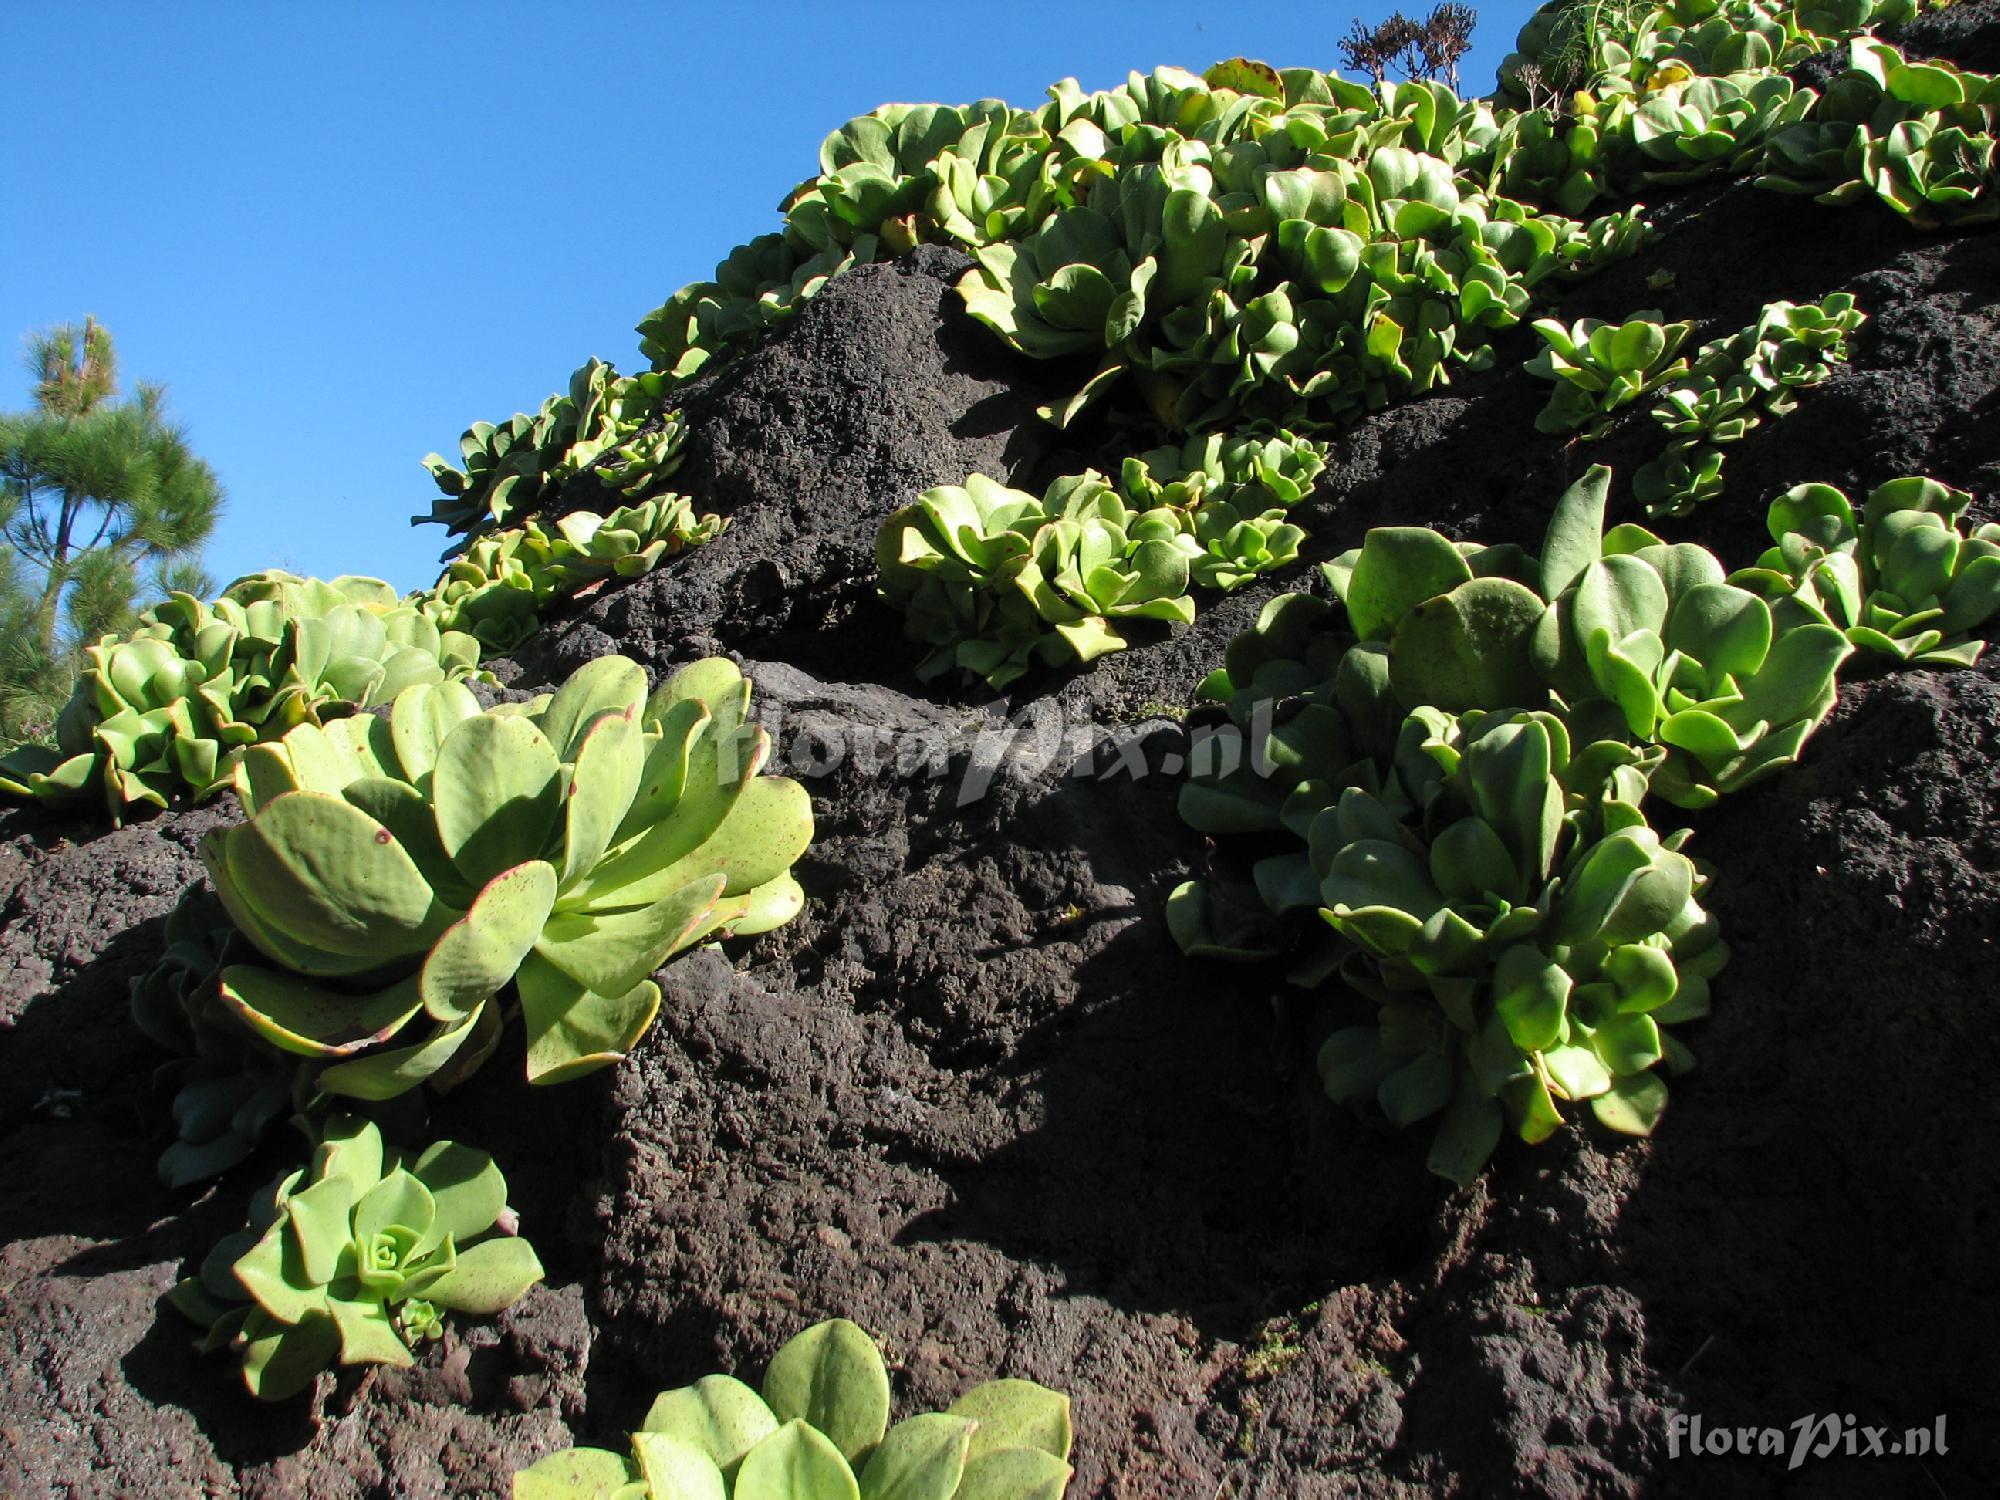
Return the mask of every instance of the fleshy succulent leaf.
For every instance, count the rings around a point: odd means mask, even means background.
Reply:
[[[634,1479],[632,1465],[621,1455],[600,1449],[576,1448],[553,1453],[513,1475],[512,1500],[606,1500]]]
[[[983,1383],[962,1394],[947,1410],[949,1415],[970,1419],[978,1424],[968,1455],[974,1457],[1006,1448],[1035,1448],[1065,1461],[1069,1456],[1073,1437],[1069,1396],[1027,1380],[1001,1379]]]
[[[442,847],[466,879],[482,884],[500,872],[544,855],[559,814],[561,795],[557,754],[540,730],[524,717],[479,715],[457,725],[438,747],[431,789]]]
[[[700,1448],[663,1433],[642,1431],[632,1435],[634,1462],[644,1483],[645,1500],[726,1500],[729,1493],[724,1474]]]
[[[814,1325],[793,1338],[773,1357],[761,1391],[765,1401],[781,1424],[801,1420],[828,1437],[847,1460],[860,1461],[880,1442],[887,1428],[889,1390],[887,1373],[872,1338],[845,1318]]]
[[[738,1470],[732,1493],[733,1500],[860,1500],[860,1492],[848,1462],[835,1444],[803,1419],[791,1419],[751,1450]]]
[[[647,1029],[660,1008],[660,990],[650,979],[614,996],[591,991],[536,953],[524,960],[516,979],[528,1038],[527,1070],[530,1083],[547,1084],[565,1081],[621,1060]]]
[[[494,876],[480,891],[463,917],[440,933],[423,963],[419,982],[423,1006],[435,1020],[456,1023],[493,996],[510,979],[541,936],[555,902],[558,881],[552,866],[540,860],[531,860]]]
[[[243,1346],[244,1382],[252,1394],[262,1399],[278,1401],[300,1392],[336,1357],[342,1339],[330,1314],[315,1314],[295,1324],[266,1322],[258,1332],[248,1337]]]
[[[302,791],[274,798],[251,822],[210,836],[203,848],[220,897],[254,943],[273,927],[286,935],[286,950],[266,955],[308,974],[354,974],[426,948],[443,921],[421,872],[385,826],[335,796]]]
[[[222,1004],[262,1038],[285,1051],[308,1056],[339,1057],[350,1055],[393,1037],[424,1005],[414,978],[370,995],[355,996],[256,965],[234,965],[222,971],[217,992]]]
[[[707,1454],[726,1476],[732,1478],[745,1453],[777,1429],[779,1422],[756,1391],[733,1377],[712,1374],[689,1386],[662,1393],[649,1410],[640,1430],[670,1436],[692,1444]]]
[[[486,1152],[445,1140],[427,1147],[410,1165],[409,1171],[431,1194],[435,1216],[428,1239],[433,1245],[449,1234],[462,1246],[491,1229],[506,1207],[506,1183],[498,1167]]]
[[[403,1093],[437,1075],[473,1041],[490,1009],[481,1005],[457,1022],[439,1023],[428,1038],[337,1063],[318,1074],[317,1086],[324,1093],[365,1100],[385,1100]]]
[[[939,1413],[915,1415],[889,1429],[859,1474],[861,1500],[953,1500],[962,1478],[975,1425],[971,1420]]]
[[[1036,1448],[1011,1448],[982,1453],[970,1459],[957,1492],[957,1500],[1061,1500],[1074,1471],[1064,1461]]]
[[[453,1267],[423,1290],[424,1298],[438,1306],[473,1315],[490,1315],[510,1306],[545,1276],[543,1268],[531,1244],[524,1239],[503,1235],[488,1239],[457,1251]]]
[[[1403,616],[1428,599],[1444,594],[1473,578],[1472,572],[1460,551],[1440,535],[1425,528],[1386,527],[1369,532],[1342,595],[1356,636],[1363,640],[1387,639]]]

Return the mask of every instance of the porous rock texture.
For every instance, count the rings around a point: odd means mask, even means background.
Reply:
[[[1424,1173],[1422,1136],[1385,1133],[1323,1099],[1310,1060],[1340,1008],[1262,971],[1183,962],[1163,931],[1163,897],[1205,857],[1175,813],[1181,705],[1267,598],[1315,578],[1307,564],[1064,680],[1023,683],[1007,700],[919,685],[896,617],[872,599],[873,534],[887,511],[976,468],[1031,485],[1123,442],[1111,425],[1058,439],[1030,413],[1075,373],[1008,357],[957,309],[948,251],[841,277],[787,327],[690,390],[687,484],[733,528],[646,579],[580,603],[501,668],[523,690],[616,648],[659,670],[719,650],[742,660],[785,769],[812,790],[819,837],[798,868],[808,907],[778,933],[672,963],[660,1022],[624,1066],[554,1092],[527,1091],[506,1054],[435,1112],[434,1129],[494,1151],[551,1280],[497,1320],[457,1323],[409,1372],[324,1378],[312,1399],[261,1407],[154,1300],[226,1230],[293,1147],[282,1138],[205,1196],[158,1189],[150,1165],[171,1130],[152,1052],[125,1019],[125,994],[227,802],[110,833],[23,812],[0,829],[0,1494],[504,1495],[512,1469],[572,1440],[617,1444],[658,1390],[721,1369],[754,1376],[783,1339],[817,1317],[851,1316],[883,1341],[902,1409],[936,1408],[979,1379],[1025,1375],[1073,1393],[1078,1497],[1981,1495],[2000,1486],[1993,1274],[2000,1061],[2000,678],[1994,670],[1853,675],[1798,767],[1692,820],[1734,956],[1690,1041],[1701,1061],[1650,1142],[1571,1127],[1537,1149],[1506,1143],[1483,1179],[1459,1192]],[[1929,472],[1976,492],[1987,515],[2000,488],[2000,235],[1916,236],[1875,206],[1839,212],[1738,185],[1698,186],[1658,205],[1655,247],[1568,294],[1562,318],[1660,305],[1718,337],[1773,300],[1852,290],[1870,315],[1848,367],[1730,452],[1726,498],[1674,531],[1746,563],[1761,549],[1763,500],[1808,478],[1860,492],[1898,473]],[[1555,494],[1593,460],[1630,472],[1660,441],[1641,411],[1590,447],[1536,436],[1526,330],[1503,341],[1495,370],[1353,428],[1300,516],[1317,562],[1388,521],[1534,545]],[[1674,1413],[1729,1427],[1783,1427],[1819,1413],[1902,1432],[1944,1417],[1948,1451],[1917,1457],[1672,1456]],[[1991,4],[1977,5],[1943,39],[1991,44]]]

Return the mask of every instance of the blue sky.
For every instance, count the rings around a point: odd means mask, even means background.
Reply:
[[[1374,21],[1394,7],[1243,3],[905,5],[764,3],[752,8],[594,3],[30,4],[14,0],[3,27],[10,57],[4,150],[14,230],[0,242],[0,341],[90,312],[115,334],[125,378],[165,381],[172,411],[227,486],[230,501],[205,558],[218,581],[271,565],[317,574],[372,573],[408,590],[435,578],[443,530],[407,524],[436,494],[418,461],[432,449],[453,455],[463,427],[534,407],[590,355],[637,367],[636,320],[748,237],[778,227],[777,203],[815,164],[823,135],[883,101],[996,98],[1031,107],[1064,75],[1098,89],[1163,63],[1193,68],[1241,54],[1282,66],[1338,67],[1337,41],[1356,13]],[[1532,4],[1484,5],[1463,87],[1484,93]],[[30,383],[18,357],[0,362],[0,409],[27,406]]]

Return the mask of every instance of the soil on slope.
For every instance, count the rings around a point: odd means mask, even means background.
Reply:
[[[1995,1220],[2000,906],[2000,676],[1992,669],[1853,677],[1799,767],[1695,820],[1733,957],[1661,1132],[1641,1143],[1573,1127],[1538,1149],[1506,1145],[1483,1180],[1458,1192],[1424,1174],[1422,1137],[1384,1133],[1326,1103],[1309,1063],[1336,1010],[1262,972],[1183,962],[1163,935],[1162,899],[1204,856],[1174,812],[1179,704],[1267,597],[1314,577],[1307,565],[1068,679],[1025,686],[1003,702],[920,687],[896,617],[871,598],[875,525],[922,488],[979,469],[1032,484],[1110,432],[1056,445],[1028,416],[1061,374],[1005,355],[956,309],[946,251],[842,277],[780,334],[690,392],[687,483],[735,526],[649,579],[589,601],[530,645],[509,675],[532,687],[612,648],[662,667],[721,649],[744,658],[783,764],[812,789],[820,835],[797,872],[813,899],[785,930],[669,966],[662,1020],[624,1067],[547,1095],[512,1086],[509,1056],[437,1112],[436,1129],[495,1151],[552,1279],[493,1323],[460,1323],[409,1372],[325,1380],[314,1401],[259,1407],[153,1301],[227,1228],[290,1149],[283,1140],[204,1197],[158,1189],[150,1165],[170,1129],[155,1056],[125,1021],[125,997],[222,806],[104,834],[19,814],[0,829],[0,1213],[0,1494],[500,1495],[512,1468],[571,1440],[615,1443],[659,1389],[721,1368],[753,1373],[804,1322],[841,1313],[879,1335],[907,1410],[1002,1372],[1057,1384],[1076,1397],[1078,1496],[1990,1494],[2000,1483],[1989,1240]],[[1563,318],[1656,306],[1724,335],[1768,301],[1852,290],[1871,317],[1845,370],[1730,451],[1726,498],[1677,530],[1743,562],[1763,547],[1762,501],[1807,478],[1849,489],[1928,471],[1993,501],[2000,488],[2000,233],[1918,237],[1874,206],[1840,212],[1730,184],[1661,204],[1657,245],[1570,294]],[[1303,516],[1316,561],[1388,521],[1534,544],[1553,496],[1591,461],[1629,473],[1660,441],[1641,412],[1593,446],[1536,437],[1523,329],[1488,374],[1350,431]],[[1764,1428],[1827,1412],[1900,1431],[1946,1417],[1949,1452],[1918,1460],[1669,1457],[1670,1414]],[[1939,49],[1993,43],[1993,4],[1931,18]]]

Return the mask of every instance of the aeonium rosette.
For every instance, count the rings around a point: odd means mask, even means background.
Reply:
[[[768,735],[746,719],[751,686],[731,662],[714,658],[685,667],[649,697],[643,669],[615,655],[585,665],[551,697],[484,711],[460,683],[419,686],[399,695],[388,717],[360,716],[325,727],[306,725],[245,755],[237,780],[248,821],[207,836],[201,852],[228,915],[268,963],[231,965],[221,973],[221,1002],[272,1045],[319,1062],[321,1093],[382,1100],[426,1082],[446,1088],[479,1067],[497,1043],[503,1006],[523,1016],[530,1082],[558,1082],[620,1059],[649,1027],[661,1000],[651,975],[670,955],[711,936],[762,932],[790,920],[804,900],[789,868],[813,835],[809,797],[794,781],[758,774],[770,752]]]

